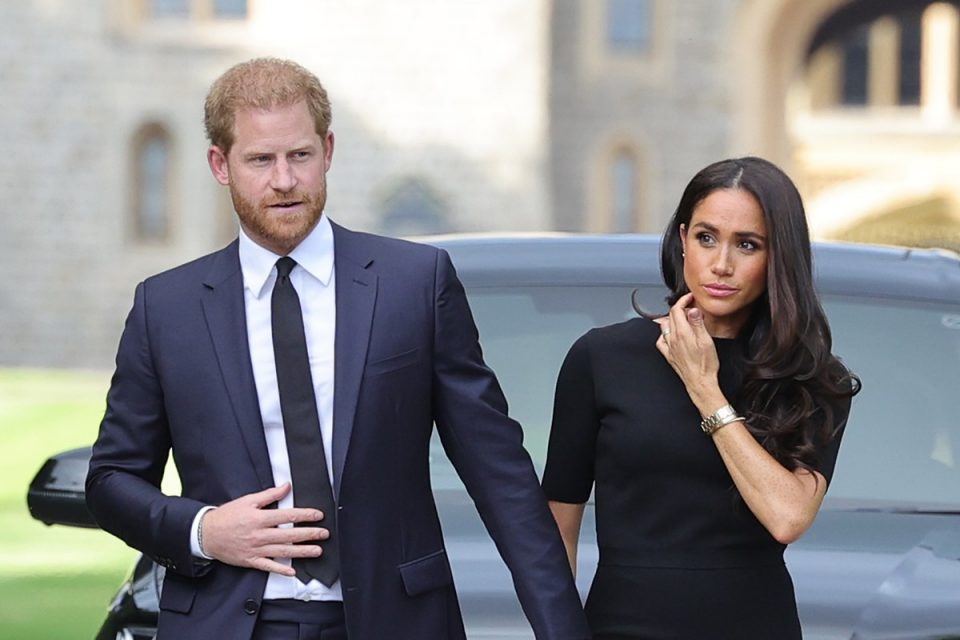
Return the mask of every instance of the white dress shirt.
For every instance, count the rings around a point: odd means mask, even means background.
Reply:
[[[333,486],[332,443],[334,376],[335,310],[334,244],[332,229],[326,216],[322,216],[316,227],[289,255],[298,264],[291,273],[290,278],[300,300],[311,372],[328,472]],[[256,244],[241,230],[239,236],[239,254],[244,286],[244,298],[249,348],[259,404],[274,481],[277,486],[292,481],[282,420],[272,337],[271,298],[276,276],[276,261],[281,257]],[[264,594],[264,598],[294,598],[304,600],[342,600],[340,580],[328,587],[314,579],[306,586],[296,578],[270,573]],[[293,488],[279,503],[279,508],[293,507]],[[200,555],[195,532],[191,539],[195,555]],[[277,558],[278,563],[290,564],[290,560]],[[199,523],[200,512],[194,523],[194,530]]]

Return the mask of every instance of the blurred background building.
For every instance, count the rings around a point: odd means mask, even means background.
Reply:
[[[208,175],[201,103],[212,80],[235,62],[261,55],[291,57],[318,74],[332,96],[336,142],[327,213],[345,226],[395,235],[457,231],[525,231],[660,232],[692,173],[718,158],[746,154],[762,155],[785,167],[802,189],[815,238],[960,248],[960,0],[403,0],[37,0],[0,3],[0,124],[6,149],[0,160],[0,365],[109,366],[136,281],[224,245],[236,232],[228,194]]]

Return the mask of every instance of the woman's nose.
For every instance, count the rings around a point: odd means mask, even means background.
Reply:
[[[730,276],[733,272],[733,266],[728,249],[724,248],[718,252],[716,259],[712,265],[711,270],[715,275],[722,276]]]

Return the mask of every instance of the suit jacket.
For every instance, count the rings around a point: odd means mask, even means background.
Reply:
[[[465,484],[513,576],[519,599],[538,638],[589,638],[558,531],[550,515],[522,440],[521,427],[506,416],[506,404],[495,376],[483,362],[476,329],[465,295],[447,254],[438,248],[353,232],[333,224],[336,288],[335,386],[332,451],[345,613],[350,640],[464,638],[464,631],[429,479],[428,448],[434,421],[445,450]],[[268,574],[194,558],[190,551],[190,526],[199,509],[274,486],[249,355],[237,241],[224,249],[151,278],[138,285],[119,347],[105,414],[93,451],[86,490],[89,508],[101,526],[167,568],[160,604],[159,638],[250,638]],[[183,486],[181,496],[166,496],[158,489],[170,448]]]

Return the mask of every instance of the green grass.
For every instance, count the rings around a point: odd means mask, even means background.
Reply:
[[[93,443],[103,410],[109,375],[103,372],[79,372],[0,369],[0,637],[13,640],[87,640],[93,637],[103,618],[110,599],[132,563],[136,553],[102,531],[55,526],[48,527],[32,519],[26,507],[26,493],[30,480],[49,455],[68,449]]]

